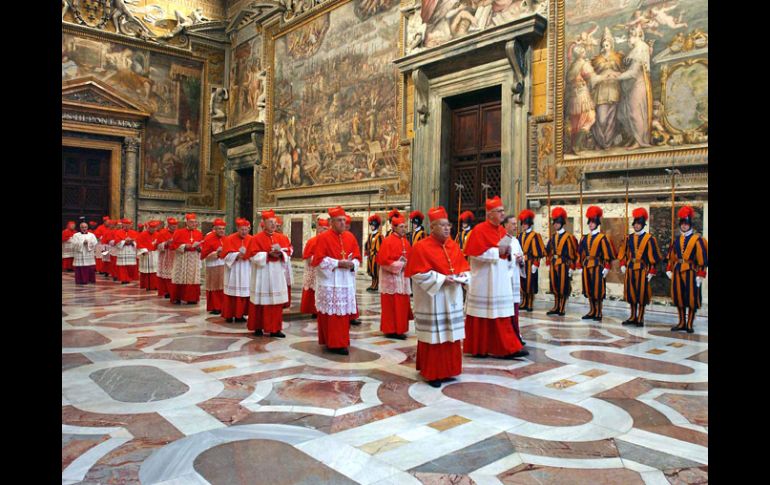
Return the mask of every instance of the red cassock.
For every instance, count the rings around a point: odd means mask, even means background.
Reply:
[[[151,252],[156,250],[156,246],[153,242],[158,232],[151,234],[146,230],[139,233],[136,240],[136,244],[137,250],[146,249]],[[139,272],[139,273],[139,287],[149,291],[157,289],[158,285],[157,272],[147,273]]]
[[[103,263],[101,255],[101,252],[97,249],[95,256],[96,273],[100,273],[103,272]],[[98,241],[101,243],[101,239],[104,234],[106,227],[102,224],[97,227],[93,232]]]
[[[212,289],[211,283],[213,280],[209,267],[207,265],[206,272],[206,311],[222,310],[224,293],[222,288]],[[200,259],[205,262],[206,258],[217,250],[222,244],[224,237],[219,237],[213,230],[204,237],[201,249]]]
[[[514,330],[512,316],[493,318],[485,318],[470,315],[466,313],[466,337],[464,345],[464,352],[475,355],[479,354],[484,355],[505,356],[519,351],[523,347]],[[479,256],[492,247],[497,247],[501,239],[507,234],[502,225],[495,226],[487,221],[474,226],[464,249],[465,256]],[[493,292],[493,284],[486,289]],[[510,311],[513,313],[513,306]]]
[[[305,289],[303,284],[302,298],[301,299],[300,312],[306,314],[317,314],[315,303],[315,291],[313,287]],[[312,236],[305,244],[302,257],[304,261],[311,258],[315,249],[317,238],[319,236]],[[308,265],[307,271],[315,271],[312,266]],[[313,276],[312,281],[316,280]]]
[[[112,240],[112,236],[113,230],[106,227],[102,234],[100,241],[105,246],[104,251],[109,250],[109,241]],[[112,267],[114,263],[113,258],[109,256],[109,260],[103,263],[102,268],[102,272],[106,275],[112,274]],[[101,253],[97,257],[102,258]]]
[[[247,327],[251,332],[260,329],[265,332],[274,333],[282,331],[282,314],[285,303],[265,305],[259,304],[255,304],[249,301]],[[258,253],[263,252],[269,253],[274,244],[280,244],[280,240],[275,232],[271,235],[263,231],[252,237],[247,248],[246,258],[250,259]],[[271,262],[282,261],[282,257],[274,257],[267,254],[267,263]]]
[[[405,285],[395,280],[403,278],[401,274],[389,273],[387,267],[398,261],[402,256],[408,260],[412,250],[411,245],[406,237],[400,237],[394,232],[384,238],[375,260],[380,267],[381,276],[379,284],[381,303],[381,331],[386,334],[404,334],[408,332],[409,322],[413,318],[409,292],[404,290]],[[395,291],[398,286],[401,291]]]
[[[74,256],[62,258],[62,270],[74,270],[73,261],[74,263]],[[67,228],[62,231],[62,243],[68,241],[76,232],[71,230]]]
[[[333,230],[328,230],[317,237],[311,265],[316,268],[317,297],[321,296],[326,290],[319,285],[319,266],[326,257],[339,260],[346,259],[351,253],[353,258],[362,261],[360,250],[355,236],[348,231],[339,234]],[[350,313],[340,315],[324,313],[324,306],[317,305],[318,315],[318,333],[319,343],[330,348],[345,348],[349,346],[350,342],[349,336],[350,320],[358,316],[357,306],[354,299],[348,307],[351,308]],[[336,269],[333,271],[350,271],[346,269]],[[353,276],[351,284],[355,285],[355,277]]]
[[[124,265],[116,265],[116,274],[118,279],[122,282],[127,282],[134,281],[139,279],[138,268],[135,257],[133,259],[134,264]],[[139,234],[136,230],[128,230],[128,231],[121,229],[113,232],[113,239],[116,245],[121,242],[129,238],[133,240],[133,244],[136,249],[136,240]],[[120,260],[121,257],[119,249],[118,259]],[[131,245],[131,242],[127,242],[126,245]]]
[[[158,273],[157,282],[158,296],[163,297],[167,294],[169,294],[169,290],[170,278],[164,278],[160,276],[161,256],[159,251],[158,266]],[[171,239],[172,235],[167,228],[163,228],[156,232],[156,246]]]
[[[169,280],[169,288],[170,298],[172,302],[177,301],[193,302],[197,303],[200,299],[200,283],[198,279],[198,283],[176,284]],[[197,229],[190,230],[186,228],[182,228],[174,231],[170,249],[176,251],[181,245],[185,244],[185,252],[194,252],[197,250],[191,246],[192,244],[203,240],[203,234]],[[198,276],[200,271],[198,266]]]
[[[442,246],[434,237],[426,237],[415,245],[409,257],[405,271],[406,276],[435,271],[444,275],[459,274],[470,271],[470,266],[457,243],[451,239],[447,239]],[[418,332],[418,339],[416,359],[416,368],[426,380],[433,380],[442,379],[458,375],[462,372],[462,340],[432,344],[428,342],[420,341],[420,322],[415,322]]]
[[[288,237],[284,233],[274,232],[274,236],[281,248],[286,249],[289,257],[291,257],[293,253],[293,247]],[[287,280],[288,300],[284,307],[288,309],[291,305],[291,286],[289,283],[290,280]],[[291,271],[291,266],[288,270]]]
[[[248,314],[249,310],[249,296],[237,296],[225,294],[223,290],[222,295],[221,317],[226,319],[231,318],[241,318]],[[222,251],[219,258],[223,259],[229,254],[235,252],[239,252],[241,247],[248,248],[253,235],[248,234],[242,238],[237,232],[222,238]],[[228,285],[227,280],[223,284]]]

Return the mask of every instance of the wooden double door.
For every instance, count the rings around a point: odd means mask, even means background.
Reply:
[[[110,158],[111,152],[107,150],[62,146],[62,228],[66,226],[66,221],[71,220],[78,222],[78,217],[85,217],[87,221],[93,220],[102,223],[102,216],[109,214],[110,192]]]
[[[467,105],[474,100],[460,100],[460,106],[452,107],[449,159],[450,169],[450,198],[448,206],[449,217],[453,225],[453,235],[457,228],[458,212],[458,193],[457,184],[461,184],[462,206],[460,210],[473,212],[477,223],[485,218],[485,197],[500,195],[501,183],[501,104],[499,96],[495,99],[493,94],[479,97],[494,98],[484,102]]]

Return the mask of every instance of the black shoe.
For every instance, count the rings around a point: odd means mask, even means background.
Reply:
[[[340,355],[349,355],[349,352],[347,348],[331,348],[328,350],[332,353],[334,353]]]
[[[171,302],[175,305],[181,305],[181,300],[177,300],[175,301]]]
[[[642,321],[637,321],[633,324],[637,327],[642,327],[644,326],[644,322]]]
[[[247,319],[242,317],[236,317],[238,318],[234,318],[234,322],[239,323],[243,323],[247,322]]]
[[[361,325],[362,322],[358,319],[352,319],[354,320],[350,320],[350,325],[358,326]]]
[[[197,305],[198,303],[198,301],[192,302],[188,302],[190,301],[186,302],[186,304],[191,305]]]
[[[601,316],[594,316],[593,319],[595,321],[600,321],[598,322],[602,321],[602,318],[604,318],[600,315]]]
[[[587,320],[596,318],[594,316],[594,315],[589,313],[581,317],[582,320]]]
[[[274,332],[269,334],[270,337],[281,338],[285,338],[286,336],[285,334],[279,331],[280,332]]]
[[[522,346],[526,346],[526,342],[522,340],[520,339],[522,338],[519,338],[520,342],[521,342]]]
[[[636,320],[628,319],[624,321],[623,320],[622,325],[633,325],[637,324],[637,322]]]
[[[213,310],[208,313],[212,314],[217,315],[221,314],[221,311],[219,310]]]
[[[527,356],[530,355],[528,351],[524,349],[521,349],[521,350],[503,357],[505,359],[514,359]]]
[[[407,335],[405,334],[394,334],[392,338],[398,339],[401,340],[405,340],[407,339]]]
[[[166,293],[164,296],[164,298],[168,299],[170,298],[170,294]]]
[[[313,319],[317,319],[317,314],[312,314],[311,317]]]
[[[694,333],[694,329],[692,328],[687,328],[686,331],[688,333]]]
[[[262,329],[258,329],[254,331],[254,335],[257,336],[263,336],[264,334]]]
[[[233,323],[235,319],[232,317],[228,318],[227,318],[224,320],[228,323]]]
[[[476,358],[485,358],[488,356],[485,354],[474,354],[473,357]]]
[[[120,283],[122,284],[121,285],[129,284],[129,282],[125,281]]]
[[[556,315],[560,312],[557,310],[550,310],[546,312],[546,315]]]
[[[683,326],[680,326],[679,325],[671,327],[670,331],[675,332],[680,331],[684,331],[687,329]]]
[[[427,382],[428,384],[429,385],[434,388],[439,388],[441,385],[441,380],[440,380],[436,379],[438,380],[432,380]]]
[[[526,310],[524,311],[531,312],[533,311],[533,307],[528,307],[524,309]]]

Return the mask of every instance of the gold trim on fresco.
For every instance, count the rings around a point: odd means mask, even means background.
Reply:
[[[650,152],[600,156],[570,159],[564,159],[564,129],[565,67],[566,17],[565,0],[552,0],[551,8],[556,4],[556,10],[551,22],[555,22],[556,48],[553,57],[555,59],[554,68],[555,73],[554,84],[555,104],[553,113],[554,123],[554,165],[563,167],[586,166],[596,172],[616,170],[618,162],[631,162],[665,158],[668,162],[654,162],[628,167],[632,170],[661,166],[671,166],[672,160],[675,164],[688,165],[708,165],[708,145],[687,145],[688,148],[671,148],[658,150]],[[697,157],[701,160],[689,160]]]
[[[206,169],[211,163],[204,163],[210,159],[210,137],[206,136],[210,131],[210,114],[206,108],[210,87],[208,76],[209,72],[209,63],[208,58],[195,55],[190,51],[177,48],[155,45],[118,34],[75,25],[62,22],[62,32],[84,37],[106,41],[168,55],[201,64],[199,71],[201,76],[200,117],[200,129],[199,190],[195,192],[174,192],[148,189],[144,189],[145,155],[144,145],[147,137],[142,137],[141,150],[139,160],[138,189],[137,193],[139,198],[163,200],[185,200],[189,196],[200,196],[209,192],[204,189]]]
[[[708,72],[708,58],[695,58],[669,65],[663,65],[661,72],[661,102],[664,106],[666,105],[667,91],[666,87],[669,76],[674,72],[680,68],[690,66],[697,64],[704,64]],[[664,127],[669,131],[675,134],[680,134],[686,130],[682,130],[671,125],[668,119],[667,113],[664,109],[662,120]],[[703,129],[706,124],[705,122],[695,129],[699,130]]]
[[[374,181],[368,181],[363,185],[359,182],[349,182],[337,184],[325,184],[316,186],[281,189],[274,189],[272,185],[273,175],[272,157],[274,109],[274,94],[275,50],[274,45],[276,40],[310,23],[337,8],[351,2],[353,0],[332,0],[321,6],[318,10],[299,20],[284,24],[282,18],[277,22],[263,27],[263,51],[266,61],[263,65],[267,71],[266,82],[266,129],[262,153],[262,162],[260,200],[260,204],[269,204],[282,195],[300,197],[308,195],[338,194],[333,188],[338,187],[353,190],[360,190],[376,186],[387,185],[389,181],[394,181],[397,188],[399,178],[398,174],[385,178],[379,178]],[[399,142],[404,129],[403,116],[403,105],[400,101],[402,76],[395,74],[396,94],[396,120]],[[398,44],[398,54],[403,53],[403,14],[399,12],[399,20],[400,24]],[[399,144],[399,157],[402,156],[403,147]],[[394,75],[398,69],[394,66]]]
[[[103,40],[121,43],[130,46],[157,52],[185,58],[189,60],[205,62],[206,58],[195,55],[190,50],[151,43],[120,34],[107,31],[99,30],[66,22],[62,22],[62,34],[66,33]]]

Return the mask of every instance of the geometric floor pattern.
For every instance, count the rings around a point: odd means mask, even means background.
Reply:
[[[72,273],[62,274],[62,484],[354,484],[695,484],[708,482],[708,324],[696,323],[696,334],[669,333],[670,323],[647,322],[646,328],[622,327],[619,318],[605,316],[603,322],[585,323],[577,313],[559,317],[545,316],[545,308],[520,316],[520,326],[531,355],[519,361],[464,357],[462,375],[438,389],[428,386],[414,369],[416,342],[413,325],[406,341],[387,339],[379,330],[379,296],[364,291],[367,281],[357,282],[362,325],[351,329],[350,356],[323,353],[318,345],[315,320],[296,314],[301,292],[293,288],[291,312],[285,316],[284,339],[252,336],[242,324],[229,324],[205,311],[205,304],[175,306],[133,284],[120,286],[99,276],[97,285],[75,286]]]

